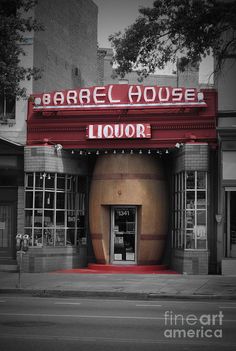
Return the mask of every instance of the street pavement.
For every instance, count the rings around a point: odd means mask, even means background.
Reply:
[[[22,273],[19,280],[19,274],[10,272],[0,272],[0,294],[8,293],[27,294],[39,296],[53,296],[62,297],[66,296],[83,297],[119,298],[146,299],[165,298],[188,299],[223,299],[236,300],[236,276],[206,275],[156,274],[84,274],[49,272],[51,273]]]
[[[0,347],[2,351],[82,351],[188,351],[186,350],[197,351],[204,349],[204,351],[232,351],[236,349],[236,301],[217,300],[211,301],[159,299],[142,301],[133,299],[78,298],[39,297],[24,295],[1,294],[0,299]]]

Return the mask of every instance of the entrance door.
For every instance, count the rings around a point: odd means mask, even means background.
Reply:
[[[227,213],[227,256],[229,257],[236,258],[236,188],[235,191],[227,191],[227,207],[226,205]]]
[[[3,257],[13,257],[14,250],[13,246],[14,224],[13,219],[14,221],[13,214],[13,205],[9,204],[0,204],[0,255]]]
[[[136,259],[137,225],[137,208],[134,206],[118,206],[111,208],[111,263],[136,263]]]

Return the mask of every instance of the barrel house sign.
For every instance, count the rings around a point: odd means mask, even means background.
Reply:
[[[188,205],[174,199],[177,194],[187,191],[185,187],[188,177],[192,192],[197,191],[196,185],[201,177],[208,177],[210,163],[198,155],[204,151],[205,158],[210,156],[216,145],[215,119],[216,113],[216,92],[212,90],[197,90],[193,88],[167,87],[118,84],[118,85],[99,86],[36,94],[29,99],[27,144],[25,155],[26,179],[32,179],[32,192],[42,191],[42,198],[48,198],[48,193],[53,192],[53,202],[29,202],[25,210],[27,219],[26,230],[32,238],[31,244],[39,228],[42,234],[41,246],[44,260],[49,249],[44,238],[45,228],[50,226],[53,238],[50,250],[64,250],[64,261],[68,263],[65,257],[70,250],[76,256],[76,248],[81,250],[77,260],[72,260],[71,265],[82,265],[92,261],[104,264],[154,265],[163,263],[163,256],[168,264],[179,267],[179,261],[174,258],[177,249],[181,251],[179,260],[183,260],[191,242],[191,255],[195,257],[199,252],[200,245],[196,233],[200,227],[207,231],[208,210],[204,196],[210,181],[202,183],[201,195],[202,213],[198,216],[199,203],[197,194],[190,193],[194,204],[195,218],[201,218],[201,222],[194,221],[188,229],[184,222],[178,221],[178,215],[186,210]],[[200,251],[208,254],[209,247],[207,239],[201,245]],[[178,182],[179,189],[175,189],[175,177],[183,177],[184,182]],[[190,169],[184,159],[190,159],[188,152],[192,152]],[[52,191],[48,186],[48,177],[54,180]],[[57,237],[60,233],[62,244],[58,245]],[[32,243],[31,256],[36,247]],[[31,191],[26,182],[26,192]],[[41,186],[37,183],[44,176]],[[170,254],[167,258],[165,254],[167,249]]]

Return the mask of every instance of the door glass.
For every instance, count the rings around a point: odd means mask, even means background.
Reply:
[[[13,230],[12,225],[12,217],[13,219],[12,212],[12,206],[8,205],[0,205],[0,250],[6,253],[6,254],[12,250],[12,234]]]
[[[115,208],[114,211],[113,236],[114,234],[114,261],[135,261],[135,244],[136,222],[136,208],[128,207],[121,207],[119,208]]]

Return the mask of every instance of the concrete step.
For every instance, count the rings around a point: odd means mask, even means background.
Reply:
[[[16,265],[10,265],[4,264],[0,264],[0,272],[17,272],[18,270],[18,266]]]
[[[236,258],[225,258],[223,259],[222,260],[222,275],[236,275]]]
[[[0,272],[16,272],[18,271],[18,267],[17,262],[15,259],[9,258],[0,258]]]

